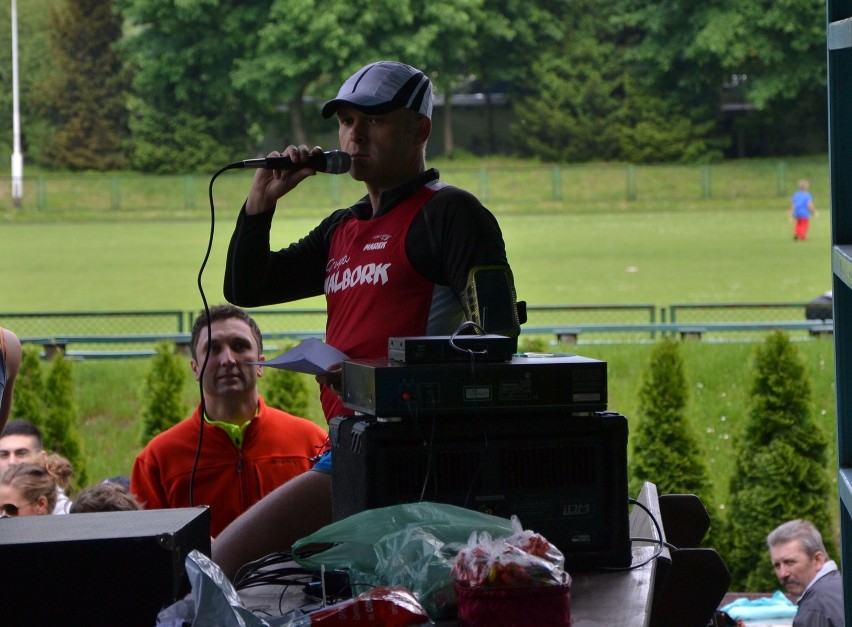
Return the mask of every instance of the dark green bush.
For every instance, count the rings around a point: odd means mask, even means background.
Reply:
[[[22,358],[15,384],[15,390],[11,418],[25,420],[35,425],[41,430],[44,425],[44,417],[46,413],[45,387],[39,355],[39,349],[33,345],[23,345]]]
[[[69,461],[74,469],[73,486],[77,488],[85,486],[87,482],[86,459],[83,449],[82,438],[78,430],[79,412],[74,401],[74,387],[71,363],[62,354],[58,354],[51,360],[46,379],[38,347],[29,345],[24,347],[21,364],[15,386],[15,395],[11,418],[25,420],[36,426],[41,431],[44,450],[62,455]]]
[[[186,365],[184,359],[174,353],[174,345],[166,341],[158,345],[156,355],[152,357],[146,377],[141,443],[145,445],[150,439],[174,425],[186,417],[187,410],[182,399],[182,393],[186,379]]]
[[[77,428],[79,421],[79,411],[74,399],[74,388],[71,362],[60,352],[51,359],[46,388],[46,412],[43,427],[43,442],[45,449],[62,455],[70,462],[74,470],[73,486],[80,489],[88,484],[86,456],[83,447],[82,438]]]
[[[266,367],[260,383],[264,399],[269,406],[277,408],[297,416],[304,417],[310,415],[310,393],[307,386],[306,375],[277,368]],[[317,385],[311,380],[316,390]]]
[[[695,437],[692,426],[685,414],[688,392],[685,370],[677,342],[665,337],[653,348],[648,369],[643,373],[643,380],[639,393],[639,423],[632,435],[631,494],[638,494],[643,482],[649,481],[655,484],[660,494],[695,494],[701,499],[708,511],[712,511],[711,487],[707,475],[703,454]]]
[[[731,590],[768,591],[778,587],[769,559],[765,536],[778,525],[793,518],[805,518],[813,522],[826,538],[832,537],[828,505],[830,492],[827,436],[811,414],[811,388],[809,379],[797,350],[785,333],[775,332],[755,351],[749,415],[743,435],[736,445],[736,462],[730,486],[730,508],[728,514],[728,549],[723,556],[732,574]]]

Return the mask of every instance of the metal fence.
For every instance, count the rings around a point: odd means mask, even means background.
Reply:
[[[675,201],[709,199],[735,200],[787,196],[791,182],[788,169],[810,177],[816,187],[827,178],[827,161],[797,162],[792,168],[783,160],[752,161],[747,169],[737,162],[697,165],[571,164],[522,166],[515,164],[487,163],[483,164],[441,163],[442,179],[473,191],[486,203],[510,205],[518,200],[517,188],[524,188],[523,202],[526,206],[570,202],[571,206],[602,203],[609,205],[639,201]],[[132,173],[104,174],[93,173],[65,174],[24,175],[22,211],[45,214],[82,213],[95,216],[124,211],[143,216],[152,211],[168,210],[182,216],[207,210],[210,175],[152,175]],[[339,206],[341,199],[363,194],[363,186],[347,177],[326,176],[306,181],[300,202],[305,208]],[[218,179],[215,188],[218,203],[238,207],[244,199],[251,175],[249,171],[234,171]],[[11,177],[0,175],[0,211],[12,210]]]
[[[793,302],[767,303],[711,303],[671,304],[668,309],[668,321],[680,325],[690,324],[699,326],[703,323],[727,323],[727,327],[716,329],[709,328],[705,330],[704,339],[711,341],[722,341],[730,336],[735,327],[739,328],[738,334],[747,339],[759,338],[764,332],[755,327],[750,330],[749,323],[779,323],[779,328],[783,328],[795,339],[806,339],[811,338],[822,332],[834,331],[829,325],[819,325],[818,321],[828,322],[832,320],[830,300],[821,310],[828,313],[821,318],[815,318],[816,322],[811,326],[806,325],[806,320],[810,317],[806,311],[809,303]],[[803,328],[797,328],[792,324],[782,324],[801,322]]]
[[[786,330],[796,339],[811,339],[833,330],[829,313],[827,320],[807,320],[806,309],[808,303],[785,302],[781,303],[712,303],[674,304],[664,307],[646,304],[532,305],[527,307],[527,321],[522,327],[522,339],[539,340],[549,344],[572,343],[620,343],[653,341],[664,333],[712,341],[752,341],[777,328]],[[0,325],[13,330],[25,344],[40,344],[48,353],[59,348],[76,357],[142,356],[153,354],[161,340],[187,345],[197,311],[166,310],[161,311],[0,313]],[[306,337],[324,337],[326,314],[324,309],[258,309],[251,312],[263,332],[267,351],[274,351]]]
[[[12,329],[21,339],[68,335],[91,335],[181,333],[190,330],[191,323],[186,312],[177,310],[165,311],[86,312],[0,313],[0,326]]]

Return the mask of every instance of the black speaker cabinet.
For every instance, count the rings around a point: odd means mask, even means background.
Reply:
[[[0,589],[2,593],[2,621],[3,625],[100,626],[154,626],[158,612],[190,592],[183,560],[192,549],[210,556],[210,511],[205,507],[176,509],[0,518]]]
[[[564,553],[567,567],[575,570],[629,566],[632,558],[628,522],[627,465],[627,422],[625,416],[610,412],[583,414],[554,411],[539,412],[509,411],[464,418],[435,416],[388,421],[362,416],[333,418],[329,426],[333,455],[333,514],[335,521],[368,509],[409,502],[428,501],[452,504],[507,518],[517,515],[523,527],[540,533]]]

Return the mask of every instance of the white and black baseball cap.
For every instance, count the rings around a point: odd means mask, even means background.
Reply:
[[[423,72],[411,66],[399,62],[389,61],[379,61],[361,68],[342,85],[335,99],[329,101],[322,107],[322,114],[326,119],[334,115],[341,104],[348,103],[367,114],[384,114],[400,108],[407,108],[431,118],[432,110],[432,88],[430,80]]]

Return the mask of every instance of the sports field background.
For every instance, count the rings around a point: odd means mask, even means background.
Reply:
[[[587,304],[652,303],[661,307],[674,303],[721,302],[777,302],[806,301],[831,288],[829,212],[825,210],[812,222],[811,235],[806,242],[794,242],[785,200],[779,199],[773,208],[739,211],[717,207],[707,211],[636,213],[499,215],[520,298],[531,304]],[[159,222],[3,224],[0,263],[6,270],[0,276],[0,312],[198,309],[201,304],[197,281],[210,233],[210,222]],[[210,303],[222,301],[222,280],[227,244],[238,208],[221,208],[217,216],[211,254],[203,275],[203,288]],[[306,218],[288,219],[280,212],[272,236],[273,245],[280,248],[307,232],[316,222]]]
[[[534,305],[650,303],[662,308],[674,303],[805,302],[831,288],[828,181],[817,177],[824,163],[817,159],[806,167],[820,212],[807,242],[793,242],[788,199],[769,184],[766,196],[683,199],[661,196],[659,201],[615,202],[572,201],[569,194],[557,204],[524,204],[525,188],[505,190],[488,204],[501,223],[520,298]],[[196,282],[211,231],[210,213],[202,206],[191,217],[83,219],[77,214],[26,219],[26,215],[7,216],[0,233],[0,312],[173,310],[198,310],[203,306]],[[734,443],[747,415],[752,344],[691,342],[682,344],[690,390],[688,413],[706,453],[714,483],[714,500],[724,507]],[[90,478],[127,474],[138,450],[146,359],[75,362],[75,390],[84,442],[90,461]],[[639,420],[636,396],[650,352],[649,344],[553,346],[608,362],[609,408],[627,416],[632,429]],[[813,408],[833,445],[835,428],[833,351],[830,339],[798,343],[813,386]],[[227,244],[241,200],[234,196],[216,203],[212,251],[202,278],[209,303],[222,302],[222,274]],[[282,247],[314,226],[322,215],[317,209],[281,206],[275,218],[272,245]],[[695,185],[696,168],[666,169],[667,176],[685,177],[671,182],[672,190]],[[185,396],[187,406],[197,403],[197,388],[188,377]],[[791,194],[799,173],[789,166],[786,171]],[[317,301],[294,303],[292,307],[321,306]],[[833,451],[826,472],[834,480]],[[752,174],[759,177],[769,169],[764,163]],[[310,419],[323,422],[317,407]],[[752,175],[744,163],[743,180]],[[587,189],[577,198],[592,198]]]

